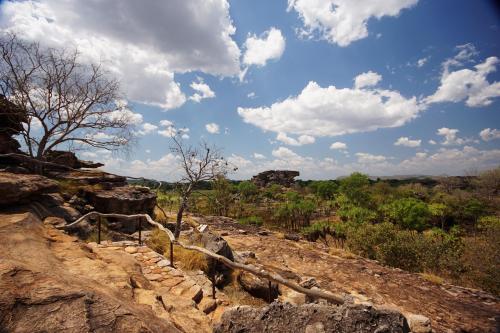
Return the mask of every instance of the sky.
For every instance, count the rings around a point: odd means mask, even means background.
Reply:
[[[172,132],[182,129],[185,142],[193,145],[203,140],[222,148],[225,157],[239,169],[228,177],[235,179],[247,179],[259,172],[271,169],[291,169],[299,171],[302,179],[332,179],[358,171],[374,176],[407,175],[458,175],[500,166],[500,12],[494,1],[478,0],[233,0],[142,0],[41,0],[37,1],[0,1],[0,29],[51,47],[76,47],[83,62],[98,62],[120,80],[138,137],[137,143],[127,155],[89,149],[79,154],[82,158],[104,162],[105,170],[125,175],[173,181],[179,177],[179,161],[170,151]]]

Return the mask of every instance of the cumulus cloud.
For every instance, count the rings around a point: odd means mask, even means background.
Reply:
[[[215,123],[209,123],[205,125],[206,130],[210,133],[213,134],[219,134],[220,132],[219,125]]]
[[[466,105],[470,107],[480,107],[490,105],[494,98],[500,97],[500,82],[488,82],[487,76],[496,71],[499,60],[496,56],[489,57],[483,62],[476,65],[472,69],[467,68],[452,70],[456,67],[465,65],[471,62],[478,53],[472,44],[466,44],[457,47],[459,51],[454,57],[446,60],[443,64],[443,70],[440,81],[440,85],[434,94],[425,99],[426,103],[452,102],[457,103],[465,100]]]
[[[258,153],[254,153],[253,156],[254,159],[261,160],[266,159],[265,155]]]
[[[382,80],[382,76],[379,74],[372,71],[370,71],[361,74],[355,77],[354,81],[355,83],[354,85],[356,89],[360,89],[366,87],[371,87],[376,85]]]
[[[165,137],[170,138],[178,134],[184,139],[189,139],[189,135],[190,129],[188,128],[176,128],[176,127],[173,122],[172,122],[168,120],[161,120],[159,125],[163,127],[164,128],[156,132],[160,135]]]
[[[280,141],[285,144],[295,146],[299,146],[309,144],[311,144],[315,142],[315,138],[311,136],[307,135],[302,135],[297,138],[299,139],[295,139],[287,136],[286,133],[281,132],[277,134],[276,140]]]
[[[444,127],[439,129],[438,128],[437,135],[442,136],[443,136],[444,140],[440,143],[447,146],[450,145],[462,145],[467,143],[468,142],[472,141],[471,139],[461,138],[457,136],[457,135],[459,131],[458,129],[452,129]]]
[[[239,73],[240,50],[232,39],[235,29],[229,15],[229,3],[224,0],[214,1],[194,0],[190,1],[174,0],[167,2],[151,0],[140,1],[130,0],[91,1],[67,0],[49,0],[31,1],[2,1],[0,25],[3,31],[11,31],[28,40],[39,41],[44,45],[58,47],[78,47],[82,61],[101,62],[105,68],[120,79],[128,99],[157,106],[167,109],[179,107],[187,100],[179,85],[174,79],[175,73],[182,73],[196,70],[214,75],[233,76]]]
[[[338,142],[335,142],[330,145],[330,149],[335,150],[345,150],[347,149],[347,145],[345,143],[336,141]]]
[[[282,55],[285,49],[285,39],[280,30],[272,27],[269,30],[264,32],[261,36],[249,35],[244,44],[245,52],[243,58],[243,64],[248,65],[266,66],[267,61],[272,60],[279,59]]]
[[[381,162],[385,162],[387,159],[385,156],[381,155],[376,155],[368,153],[364,153],[360,152],[355,154],[357,158],[359,163],[366,164],[377,163]]]
[[[417,117],[420,110],[416,97],[405,98],[397,91],[377,89],[362,89],[338,88],[334,86],[322,87],[311,80],[298,96],[293,96],[267,107],[248,108],[238,107],[238,113],[246,123],[252,124],[264,130],[298,135],[323,136],[334,136],[349,133],[372,131],[379,128],[398,127]]]
[[[483,129],[479,134],[483,141],[490,141],[496,139],[500,139],[500,130],[496,129],[486,128],[487,129]]]
[[[416,64],[419,68],[423,67],[428,61],[430,57],[425,57],[420,59],[419,59]]]
[[[407,137],[401,137],[393,144],[396,146],[415,147],[419,147],[421,144],[421,140],[413,140]]]
[[[199,103],[202,99],[213,98],[215,97],[215,93],[211,89],[208,84],[204,83],[203,78],[199,77],[198,76],[197,81],[191,83],[190,86],[193,90],[198,91],[188,98],[197,103]]]
[[[288,10],[295,10],[303,22],[304,28],[300,30],[299,35],[306,37],[311,37],[318,36],[321,38],[344,47],[357,40],[363,39],[368,36],[368,21],[372,18],[380,19],[386,16],[394,17],[399,15],[402,10],[409,8],[417,4],[418,0],[369,0],[357,1],[335,0],[288,0]]]

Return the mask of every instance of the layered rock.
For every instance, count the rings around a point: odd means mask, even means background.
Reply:
[[[324,333],[328,332],[347,333],[398,332],[396,333],[410,332],[407,323],[402,314],[387,310],[377,310],[372,307],[358,306],[334,306],[315,304],[308,304],[297,306],[279,303],[274,303],[259,310],[248,306],[239,306],[229,310],[224,313],[219,324],[215,328],[214,333],[234,333],[238,332],[253,333],[263,333],[267,332],[280,333],[288,333],[292,331],[298,333]]]
[[[156,206],[156,194],[146,187],[126,186],[121,187],[116,187],[107,189],[103,189],[96,187],[85,189],[85,194],[84,195],[88,203],[94,207],[98,211],[104,213],[116,213],[129,215],[143,213],[153,215],[155,204]]]
[[[57,191],[58,187],[58,183],[41,175],[18,174],[7,172],[0,172],[0,187],[1,191],[0,196],[0,205],[6,205],[19,204],[30,201],[31,199],[44,193],[49,193]]]
[[[68,167],[73,169],[88,168],[97,168],[105,165],[101,163],[97,163],[90,161],[86,161],[80,160],[76,157],[75,153],[68,151],[62,151],[52,150],[46,154],[45,158],[47,162],[55,163],[63,166],[64,167]]]
[[[227,242],[221,237],[217,235],[210,232],[206,232],[202,234],[201,240],[202,246],[211,251],[215,253],[225,257],[233,261],[234,257],[231,248]],[[216,260],[208,256],[207,257],[208,267],[208,271],[215,276],[215,282],[217,286],[222,286],[229,282],[232,270],[230,268]]]
[[[283,170],[270,170],[262,172],[257,175],[252,177],[251,181],[255,184],[260,187],[265,187],[271,184],[277,184],[285,187],[289,187],[293,185],[295,181],[294,178],[300,175],[299,171]]]

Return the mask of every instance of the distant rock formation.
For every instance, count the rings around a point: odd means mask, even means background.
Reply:
[[[285,170],[269,170],[260,173],[257,175],[252,177],[251,181],[256,185],[260,187],[265,187],[271,184],[277,184],[285,187],[289,187],[293,185],[295,181],[294,178],[300,175],[299,171]]]

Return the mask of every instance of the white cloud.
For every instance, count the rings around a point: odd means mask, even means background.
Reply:
[[[460,47],[460,51],[455,57],[446,60],[443,64],[443,72],[440,81],[440,85],[435,93],[425,99],[426,103],[452,102],[456,103],[465,100],[466,105],[470,107],[478,107],[490,105],[493,99],[500,96],[500,82],[489,82],[486,77],[496,70],[499,59],[494,56],[488,58],[482,63],[475,65],[472,69],[466,68],[453,71],[451,67],[462,66],[478,53],[470,43]]]
[[[251,99],[255,98],[256,96],[255,92],[251,92],[247,94],[247,97]]]
[[[177,131],[174,127],[168,127],[162,130],[158,131],[158,134],[168,138],[170,138],[176,135]]]
[[[431,140],[428,141],[428,143],[432,145],[436,145],[437,143],[437,142],[431,139]]]
[[[190,130],[189,128],[176,128],[173,122],[172,122],[168,120],[161,120],[159,125],[164,127],[164,129],[158,131],[158,134],[168,138],[170,138],[178,134],[184,139],[189,139],[189,135],[188,134]]]
[[[219,134],[220,132],[219,125],[215,123],[209,123],[205,125],[206,130],[210,133],[213,134]]]
[[[265,66],[268,60],[279,59],[283,54],[285,47],[285,39],[280,30],[272,27],[269,30],[264,32],[261,36],[251,35],[246,39],[244,46],[246,50],[243,57],[243,63],[248,66],[252,65]]]
[[[487,129],[483,129],[479,134],[483,141],[490,141],[496,139],[500,139],[500,130],[496,129],[495,129],[485,128]]]
[[[258,153],[254,153],[253,156],[254,159],[261,160],[266,159],[265,155]]]
[[[164,126],[166,127],[173,126],[173,122],[169,120],[162,120],[159,122],[160,126]]]
[[[419,147],[421,144],[421,140],[411,140],[410,138],[406,137],[401,137],[393,144],[396,146],[415,147]]]
[[[215,93],[211,89],[208,84],[204,83],[202,78],[198,77],[196,82],[192,82],[190,85],[191,88],[196,91],[198,91],[188,98],[194,101],[194,102],[199,103],[202,99],[213,98],[215,97]]]
[[[82,61],[101,62],[106,69],[119,78],[129,99],[169,109],[179,107],[186,99],[174,77],[176,73],[199,71],[213,75],[232,76],[239,74],[240,49],[232,39],[235,29],[229,15],[229,3],[224,0],[213,1],[195,0],[190,1],[174,0],[168,2],[151,0],[139,1],[129,0],[87,1],[73,0],[42,0],[38,1],[6,1],[1,4],[2,15],[0,25],[3,30],[15,32],[21,37],[30,40],[39,41],[44,45],[59,47],[78,47]]]
[[[143,135],[149,134],[157,130],[158,128],[159,127],[155,125],[150,123],[145,122],[147,123],[142,124],[141,129],[135,132],[137,134],[142,136]]]
[[[379,74],[372,71],[369,71],[356,76],[354,80],[355,84],[354,85],[356,89],[360,89],[366,87],[371,87],[376,85],[382,80],[382,76]]]
[[[415,97],[407,99],[396,91],[377,89],[356,89],[344,88],[340,89],[333,86],[322,88],[315,82],[310,81],[299,95],[295,97],[289,97],[283,101],[277,102],[268,107],[247,108],[239,107],[238,112],[245,122],[270,131],[299,135],[322,136],[334,136],[349,133],[371,131],[379,128],[398,127],[417,117],[420,108]]]
[[[437,135],[445,137],[441,143],[443,145],[461,145],[466,144],[466,143],[471,141],[470,139],[466,139],[458,137],[457,134],[460,131],[457,129],[452,129],[444,127],[439,129],[438,128]]]
[[[347,149],[347,145],[345,143],[336,141],[338,142],[335,142],[330,145],[330,149],[335,150],[343,150]]]
[[[404,9],[409,8],[417,4],[418,0],[366,0],[360,1],[338,0],[288,0],[288,10],[295,10],[299,15],[302,20],[304,27],[300,32],[300,36],[310,37],[314,37],[316,33],[321,38],[344,47],[347,46],[354,41],[362,39],[368,36],[368,21],[372,18],[380,19],[385,16],[397,16]]]
[[[416,66],[420,68],[422,67],[427,63],[430,58],[431,57],[426,57],[419,59],[416,64],[418,65]]]
[[[294,152],[288,148],[284,147],[280,147],[272,151],[272,155],[275,157],[282,159],[292,159],[298,157],[298,155]]]
[[[359,163],[366,164],[375,163],[384,162],[386,161],[386,157],[382,155],[375,155],[368,153],[356,153],[355,156],[356,154]]]
[[[312,136],[306,135],[301,135],[296,139],[287,136],[286,133],[281,132],[277,134],[276,140],[280,141],[288,145],[296,146],[300,146],[314,143],[316,139]]]

